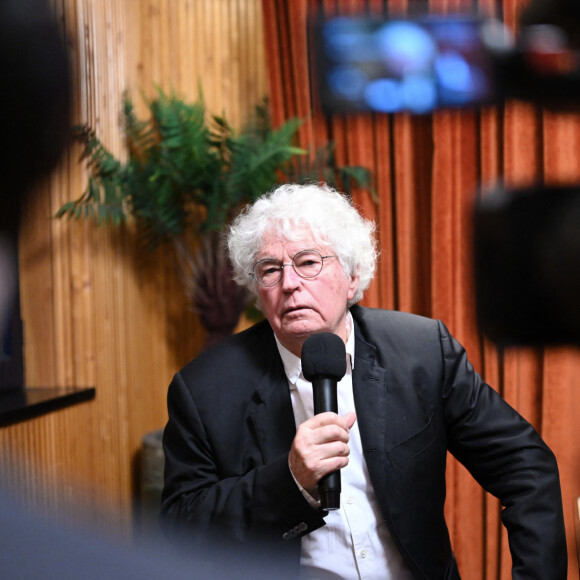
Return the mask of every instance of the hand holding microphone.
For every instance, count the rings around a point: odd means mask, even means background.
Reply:
[[[330,333],[319,333],[309,337],[304,343],[302,350],[302,369],[305,379],[313,383],[314,416],[328,412],[338,413],[337,390],[337,384],[346,372],[346,354],[344,342],[337,335]],[[340,505],[340,497],[341,485],[339,470],[333,470],[322,477],[318,483],[318,488],[322,508],[327,510],[338,509]],[[323,416],[314,418],[313,426],[317,424],[321,427],[336,424],[343,429],[336,435],[329,435],[336,430],[327,429],[324,433],[326,437],[332,437],[327,441],[323,440],[317,443],[328,443],[335,444],[336,441],[346,444],[348,440],[348,430],[354,422],[354,414],[345,417]],[[338,458],[344,458],[340,463],[345,465],[346,456],[338,454]],[[332,445],[325,448],[328,453],[337,447]],[[348,448],[345,444],[341,449],[348,455]],[[324,459],[333,459],[337,456],[336,454]],[[319,431],[318,436],[322,436],[323,431]]]

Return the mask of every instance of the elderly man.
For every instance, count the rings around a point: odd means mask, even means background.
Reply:
[[[295,578],[459,579],[444,517],[446,455],[449,450],[485,488],[501,500],[513,558],[513,578],[565,579],[567,562],[560,488],[555,458],[534,429],[490,388],[473,369],[464,351],[441,322],[409,314],[356,306],[373,277],[377,255],[373,224],[363,218],[346,197],[324,185],[282,185],[244,210],[230,227],[228,245],[237,281],[253,291],[266,320],[203,353],[175,376],[168,393],[169,420],[164,435],[166,474],[162,513],[166,528],[189,537],[249,546],[265,540],[289,559]],[[305,339],[320,332],[332,332],[345,342],[347,371],[338,385],[338,412],[313,413],[312,385],[302,375],[301,354]],[[342,485],[340,510],[321,510],[316,486],[322,477],[340,468]]]

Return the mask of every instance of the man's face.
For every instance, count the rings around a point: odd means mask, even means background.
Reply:
[[[264,314],[270,323],[277,337],[284,346],[296,355],[300,357],[303,342],[311,335],[320,332],[333,332],[346,341],[346,321],[347,301],[353,297],[358,285],[358,276],[346,276],[337,257],[326,258],[321,272],[314,279],[304,279],[297,274],[292,266],[286,266],[283,270],[282,280],[276,285],[271,287],[258,286],[258,294]],[[318,250],[323,257],[334,254],[332,248],[315,243],[309,230],[300,229],[296,241],[282,241],[274,233],[266,235],[257,259],[272,258],[286,264],[290,264],[294,255],[303,250],[310,249]]]

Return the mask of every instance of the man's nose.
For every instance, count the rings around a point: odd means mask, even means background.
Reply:
[[[282,270],[282,277],[281,284],[284,289],[291,289],[297,287],[299,284],[301,279],[296,272],[291,263],[285,264]]]

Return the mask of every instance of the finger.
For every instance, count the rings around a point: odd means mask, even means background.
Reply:
[[[318,460],[323,460],[335,457],[347,457],[350,453],[350,448],[346,442],[338,441],[333,441],[319,445],[314,449],[313,455]]]
[[[315,415],[311,418],[307,420],[304,424],[308,425],[312,428],[315,428],[327,425],[334,425],[342,423],[343,419],[341,416],[336,413],[332,412],[324,412]]]
[[[312,452],[305,456],[297,456],[291,452],[289,459],[290,468],[298,481],[302,480],[307,484],[306,489],[317,481],[326,474],[344,467],[348,464],[348,459],[350,452],[348,445],[340,442],[334,442],[328,444],[317,446]]]
[[[328,473],[341,469],[347,466],[349,462],[349,456],[350,450],[347,448],[342,450],[342,452],[338,454],[334,454],[324,459],[321,459],[318,464],[318,468],[317,479],[324,476]]]
[[[356,413],[352,411],[351,411],[347,413],[343,416],[344,420],[345,420],[347,429],[351,429],[356,421]]]
[[[318,414],[302,424],[309,428],[313,429],[329,425],[336,425],[347,431],[350,429],[356,420],[356,414],[352,411],[351,411],[342,416],[332,412],[326,412]]]
[[[338,425],[326,425],[310,430],[310,441],[315,445],[323,445],[328,443],[337,442],[347,443],[350,437],[348,429]]]

